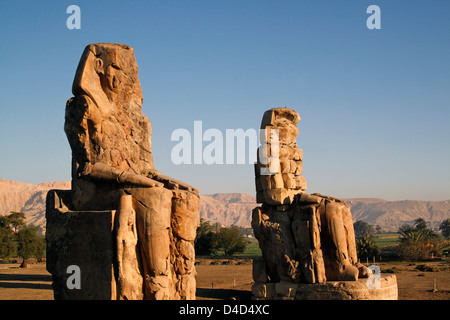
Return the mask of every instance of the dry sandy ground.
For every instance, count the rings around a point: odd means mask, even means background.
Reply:
[[[0,264],[0,300],[53,300],[53,293],[51,285],[51,275],[46,271],[44,262],[37,264],[29,264],[27,269],[18,268],[20,264]]]
[[[242,300],[251,299],[252,271],[251,260],[227,260],[199,259],[197,267],[197,300],[226,300],[233,299]],[[448,260],[430,262],[416,263],[401,262],[397,263],[378,263],[382,271],[391,270],[397,270],[396,274],[398,282],[399,294],[399,300],[450,300],[450,264]],[[29,268],[25,269],[18,268],[18,264],[0,264],[0,300],[53,300],[53,295],[51,284],[51,277],[45,269],[45,264],[31,264]],[[422,263],[435,268],[436,272],[419,271],[414,268]],[[433,292],[435,282],[437,291]]]

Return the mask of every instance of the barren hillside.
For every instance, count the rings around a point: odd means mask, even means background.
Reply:
[[[7,215],[12,211],[25,213],[26,223],[42,227],[45,231],[45,201],[48,190],[53,189],[70,189],[70,181],[52,182],[37,184],[36,185],[1,179],[0,180],[0,215]]]
[[[375,225],[380,225],[384,231],[396,231],[404,224],[413,224],[414,219],[423,218],[428,222],[430,227],[437,228],[442,221],[450,217],[450,200],[442,201],[417,201],[413,200],[395,201],[390,201],[374,198],[355,198],[346,200],[351,207],[353,221],[362,220]],[[39,226],[45,230],[45,203],[46,193],[51,189],[70,189],[70,181],[42,183],[36,185],[0,179],[0,215],[8,214],[12,211],[20,211],[25,213],[27,223]],[[251,210],[258,205],[255,196],[241,193],[218,193],[210,195],[201,195],[200,210],[201,217],[213,223],[217,222],[225,226],[234,225],[245,227],[251,227]]]
[[[450,217],[450,200],[442,201],[420,201],[414,200],[392,201],[388,201],[380,199],[370,199],[373,201],[367,201],[367,199],[347,199],[346,201],[351,205],[351,209],[353,220],[362,220],[374,225],[380,225],[384,230],[397,231],[399,227],[405,224],[413,225],[415,219],[422,218],[426,221],[431,228],[438,229],[441,222]]]
[[[234,225],[244,227],[250,227],[251,221],[251,210],[257,206],[256,201],[256,197],[248,194],[238,193],[219,193],[211,195],[201,195],[200,208],[200,213],[201,217],[213,223],[217,222],[225,226]]]

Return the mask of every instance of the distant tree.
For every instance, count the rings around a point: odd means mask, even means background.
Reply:
[[[0,228],[8,228],[9,230],[9,223],[7,219],[7,216],[0,216]]]
[[[430,229],[424,228],[420,225],[420,228],[408,226],[409,225],[405,225],[401,227],[400,227],[398,231],[400,235],[400,242],[403,243],[417,243],[421,242],[426,241],[431,237],[432,237],[432,232]]]
[[[45,241],[40,228],[33,226],[26,226],[24,213],[20,212],[12,212],[7,216],[0,216],[0,258],[5,259],[18,255],[24,259],[21,267],[27,267],[27,258],[36,257],[36,258],[45,256]]]
[[[216,234],[213,230],[213,226],[211,226],[210,222],[202,218],[200,220],[200,225],[197,231],[197,235],[194,243],[195,251],[197,255],[210,255],[214,254],[217,250],[217,239]]]
[[[422,260],[428,258],[428,254],[426,252],[426,247],[422,244],[426,243],[425,235],[423,231],[407,225],[400,227],[398,231],[400,241],[399,250],[400,255],[404,260],[413,261],[418,260]]]
[[[15,234],[12,230],[8,228],[1,225],[1,222],[0,224],[0,259],[4,259],[6,260],[16,255],[17,253],[17,243],[15,240],[16,235]]]
[[[380,225],[376,225],[376,233],[379,234],[382,232],[382,229]]]
[[[17,232],[18,228],[25,225],[24,221],[25,217],[24,213],[18,212],[12,212],[6,216],[0,216],[0,259],[8,259],[16,255],[18,246],[17,241]]]
[[[377,245],[376,244],[372,235],[365,235],[360,237],[359,237],[356,242],[357,253],[359,258],[362,259],[372,258],[377,256],[379,254],[379,250]]]
[[[217,238],[218,248],[224,250],[225,255],[232,255],[239,252],[243,252],[246,248],[247,242],[243,236],[239,228],[235,226],[225,227],[220,229],[217,234]]]
[[[355,238],[357,239],[361,237],[374,234],[374,229],[372,225],[368,223],[361,220],[357,220],[353,225],[355,233]]]
[[[23,258],[23,261],[21,265],[22,269],[27,267],[27,259],[34,257],[37,258],[43,255],[45,244],[44,238],[38,236],[38,229],[34,226],[26,226],[19,229],[17,236],[17,241],[18,245],[17,252],[19,256]]]
[[[25,226],[25,214],[21,212],[9,212],[11,213],[7,216],[1,216],[0,219],[0,227],[8,228],[12,230],[12,231],[16,233],[19,227]]]
[[[448,242],[443,237],[436,234],[426,227],[424,229],[423,221],[418,219],[415,222],[415,227],[408,226],[406,225],[401,227],[398,232],[400,236],[400,243],[399,247],[402,258],[406,260],[426,260],[431,258],[440,256],[444,248],[448,246]]]
[[[439,229],[444,237],[449,238],[450,236],[450,218],[449,218],[445,220],[440,224]]]
[[[223,226],[219,223],[217,222],[213,224],[212,227],[212,231],[216,233],[217,234],[222,227]]]
[[[419,218],[414,221],[414,225],[416,229],[424,229],[424,230],[428,228],[426,221],[422,218]]]

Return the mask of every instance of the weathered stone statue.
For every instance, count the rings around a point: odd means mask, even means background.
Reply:
[[[327,281],[356,281],[370,276],[372,271],[358,262],[353,224],[349,206],[342,200],[318,194],[306,194],[306,180],[301,176],[303,155],[302,150],[297,147],[296,138],[299,132],[297,126],[300,118],[297,112],[288,108],[275,108],[265,112],[261,124],[262,134],[261,145],[258,151],[258,161],[255,165],[257,201],[263,205],[254,209],[252,215],[252,226],[263,255],[263,260],[254,260],[254,297],[259,298],[286,297],[287,288],[291,288],[287,297],[300,299],[307,298],[321,298],[326,299],[332,297],[315,293],[315,295],[304,295],[305,287],[298,289],[300,284],[321,284],[326,285]],[[335,298],[342,294],[333,292],[331,295]],[[394,276],[395,291],[396,296],[396,284]]]
[[[151,123],[141,110],[143,100],[134,53],[131,47],[119,44],[100,43],[87,46],[80,60],[72,88],[74,96],[67,102],[64,128],[72,150],[72,191],[53,190],[47,195],[47,268],[52,275],[55,298],[66,299],[195,299],[194,241],[199,221],[199,191],[187,184],[164,175],[154,169],[151,142]],[[80,266],[81,289],[67,289],[70,275],[65,272],[68,264]]]

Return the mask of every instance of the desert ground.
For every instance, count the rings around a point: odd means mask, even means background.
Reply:
[[[237,259],[213,259],[199,258],[197,262],[197,300],[246,300],[251,299],[252,273],[252,260],[243,258]],[[399,293],[399,300],[450,300],[450,260],[447,258],[433,261],[421,262],[387,262],[377,263],[383,273],[394,273],[397,277]],[[51,277],[45,268],[45,263],[35,263],[24,269],[19,268],[19,264],[0,264],[0,300],[53,300],[53,294],[51,286]]]

